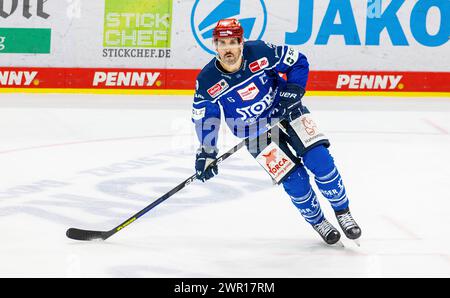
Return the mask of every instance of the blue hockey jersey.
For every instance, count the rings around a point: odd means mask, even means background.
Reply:
[[[216,58],[212,59],[202,70],[197,78],[192,114],[192,121],[194,122],[198,139],[203,146],[216,147],[221,118],[221,108],[225,119],[225,121],[235,136],[243,138],[258,135],[266,130],[273,109],[279,101],[278,94],[280,87],[286,83],[278,74],[282,73],[286,74],[288,83],[295,83],[305,88],[308,79],[309,65],[305,56],[289,46],[277,46],[259,40],[245,42],[243,49],[243,63],[241,69],[233,73],[229,73],[222,71]]]

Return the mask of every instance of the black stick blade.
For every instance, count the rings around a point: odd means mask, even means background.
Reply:
[[[100,240],[104,240],[109,237],[107,232],[97,231],[83,230],[81,229],[71,228],[67,230],[66,235],[68,238],[76,240],[85,241]]]

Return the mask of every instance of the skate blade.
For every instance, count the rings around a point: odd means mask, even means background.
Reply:
[[[339,240],[339,241],[331,245],[331,246],[341,248],[345,248],[345,246],[341,240]]]
[[[355,239],[353,240],[352,240],[356,246],[361,247],[360,239]]]
[[[334,244],[330,245],[333,247],[342,248],[349,248],[353,245],[346,246],[342,240],[340,240]],[[351,240],[353,239],[347,239],[352,241],[349,242],[355,243],[353,244],[359,248],[361,247],[361,245],[359,239]]]

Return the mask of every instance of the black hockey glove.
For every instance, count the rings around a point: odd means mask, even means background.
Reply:
[[[299,117],[303,114],[303,109],[302,105],[301,100],[305,93],[305,89],[296,84],[288,83],[284,88],[280,88],[278,95],[280,101],[274,108],[271,117],[274,118],[285,119],[291,122]]]
[[[208,167],[210,163],[216,159],[218,152],[215,148],[210,148],[200,147],[197,152],[196,157],[195,167],[196,171],[196,178],[204,182],[210,179],[218,174],[218,165],[211,166],[213,167]]]

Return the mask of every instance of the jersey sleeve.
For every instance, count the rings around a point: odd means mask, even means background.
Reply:
[[[281,51],[281,57],[278,64],[275,68],[278,72],[285,73],[287,77],[287,82],[297,84],[305,88],[307,83],[309,71],[309,64],[305,55],[304,55],[295,49],[291,47],[285,46],[277,47],[277,51]]]
[[[217,148],[218,135],[220,127],[221,117],[221,113],[219,103],[210,96],[202,83],[201,79],[197,78],[196,87],[196,91],[194,97],[192,113],[192,122],[194,123],[197,136],[201,146],[208,148]]]
[[[307,83],[309,71],[309,64],[305,55],[293,48],[288,46],[276,46],[269,43],[265,43],[267,47],[271,49],[270,61],[271,59],[272,63],[270,64],[274,65],[272,69],[279,73],[283,73],[286,74],[288,83],[294,83],[299,85],[305,88]]]

